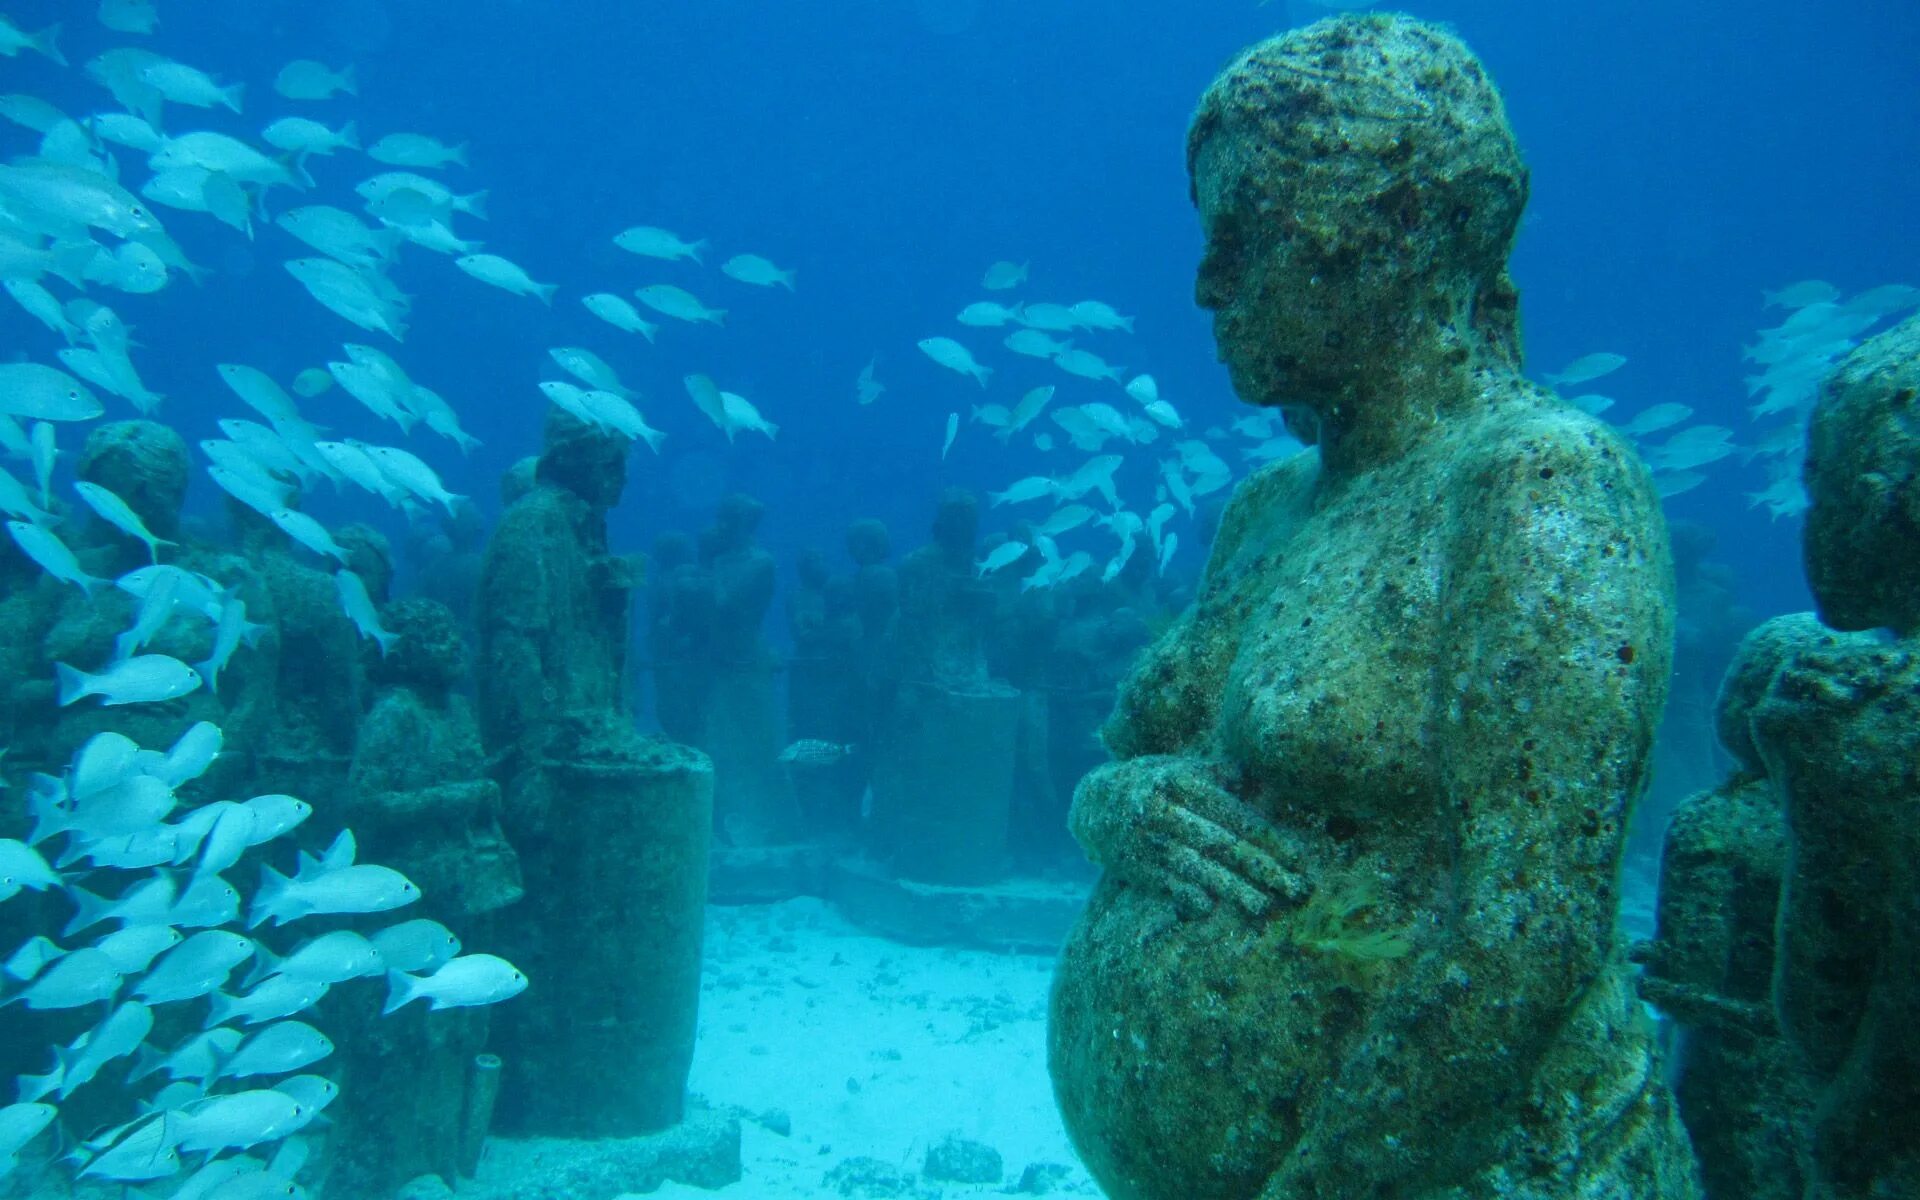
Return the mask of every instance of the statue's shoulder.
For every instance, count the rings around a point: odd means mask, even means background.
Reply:
[[[1658,498],[1649,472],[1630,442],[1612,426],[1562,401],[1553,394],[1524,381],[1518,381],[1454,437],[1451,457],[1459,487],[1482,490],[1490,503],[1503,508],[1518,504],[1537,509],[1582,502],[1603,501],[1627,513],[1657,514]]]

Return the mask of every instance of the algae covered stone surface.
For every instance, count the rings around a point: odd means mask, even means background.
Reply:
[[[1445,32],[1402,17],[1341,17],[1260,45],[1229,66],[1200,105],[1189,154],[1207,246],[1198,289],[1242,400],[1284,407],[1317,450],[1257,472],[1230,501],[1196,604],[1138,661],[1104,733],[1116,760],[1080,783],[1073,830],[1105,873],[1064,954],[1054,990],[1050,1064],[1064,1116],[1089,1167],[1113,1197],[1695,1196],[1694,1168],[1613,934],[1625,822],[1641,788],[1670,663],[1674,619],[1665,531],[1647,472],[1616,434],[1520,377],[1514,291],[1504,269],[1528,184],[1496,91],[1468,50]]]

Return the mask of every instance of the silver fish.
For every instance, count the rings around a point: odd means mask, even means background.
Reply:
[[[785,747],[777,757],[780,762],[803,767],[824,767],[836,765],[854,753],[856,746],[815,739],[799,739]]]

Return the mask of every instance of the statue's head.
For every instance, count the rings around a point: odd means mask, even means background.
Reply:
[[[1827,379],[1812,415],[1804,477],[1809,500],[1804,542],[1805,569],[1821,621],[1837,630],[1891,629],[1904,636],[1920,632],[1920,385],[1920,317],[1915,317],[1856,348]]]
[[[123,500],[155,536],[171,538],[178,530],[189,478],[190,460],[184,439],[170,426],[147,420],[126,420],[97,426],[88,433],[75,471],[79,478],[106,488]]]
[[[538,482],[560,487],[583,498],[591,508],[609,510],[618,503],[626,483],[630,441],[586,423],[555,407],[549,411],[544,433],[544,443],[536,470]]]
[[[1455,36],[1405,16],[1334,17],[1254,46],[1231,64],[1206,93],[1192,122],[1187,149],[1192,192],[1207,243],[1197,282],[1197,302],[1214,313],[1217,346],[1241,398],[1252,404],[1321,408],[1339,402],[1348,382],[1377,362],[1425,356],[1438,368],[1487,358],[1516,360],[1516,295],[1504,270],[1528,192],[1528,179],[1498,93],[1479,62]]]

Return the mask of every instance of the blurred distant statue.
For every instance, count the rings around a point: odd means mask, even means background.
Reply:
[[[692,1052],[712,801],[712,768],[704,757],[684,747],[641,737],[635,727],[625,685],[631,596],[641,577],[638,559],[609,552],[606,522],[625,485],[629,444],[554,410],[530,488],[519,487],[488,548],[479,583],[479,692],[482,733],[504,789],[502,824],[521,860],[526,898],[499,915],[499,937],[508,957],[539,983],[496,1026],[507,1078],[501,1092],[501,1124],[521,1132],[585,1137],[647,1132],[678,1121]]]
[[[668,736],[689,745],[703,744],[715,602],[712,574],[696,560],[694,540],[682,533],[666,533],[655,539],[648,611],[649,649],[652,666],[655,717]]]
[[[1687,801],[1669,836],[1658,937],[1649,949],[1648,993],[1694,1033],[1680,1095],[1715,1200],[1813,1196],[1843,1200],[1920,1195],[1920,1149],[1912,1117],[1920,1111],[1920,772],[1920,355],[1920,317],[1860,345],[1828,377],[1812,415],[1805,482],[1809,496],[1804,558],[1818,613],[1776,618],[1750,636],[1723,689],[1723,709],[1737,698],[1746,720],[1723,721],[1722,737],[1741,770],[1727,785]]]
[[[1317,449],[1256,471],[1234,493],[1195,604],[1138,660],[1102,736],[1117,760],[1082,779],[1070,815],[1075,835],[1104,872],[1056,970],[1049,1065],[1066,1123],[1092,1173],[1115,1200],[1332,1200],[1351,1197],[1696,1197],[1694,1166],[1614,933],[1617,867],[1666,688],[1674,623],[1668,548],[1651,478],[1620,437],[1521,376],[1515,293],[1505,270],[1528,184],[1499,96],[1474,56],[1449,33],[1402,16],[1337,16],[1253,47],[1230,65],[1202,100],[1188,140],[1192,187],[1207,241],[1197,288],[1240,398],[1286,410]]]
[[[754,540],[765,508],[752,497],[736,493],[722,500],[711,526],[701,536],[701,560],[712,581],[712,611],[706,675],[702,746],[714,761],[716,832],[730,846],[784,845],[797,841],[802,833],[798,807],[789,780],[777,760],[784,743],[774,681],[774,660],[763,629],[775,590],[775,560]]]
[[[786,601],[787,622],[793,651],[788,670],[787,727],[789,739],[818,741],[841,748],[834,762],[789,764],[789,774],[809,832],[817,834],[848,834],[857,823],[864,780],[860,767],[865,748],[861,724],[863,692],[859,670],[858,645],[861,634],[853,580],[834,577],[822,552],[810,549],[801,555]]]

